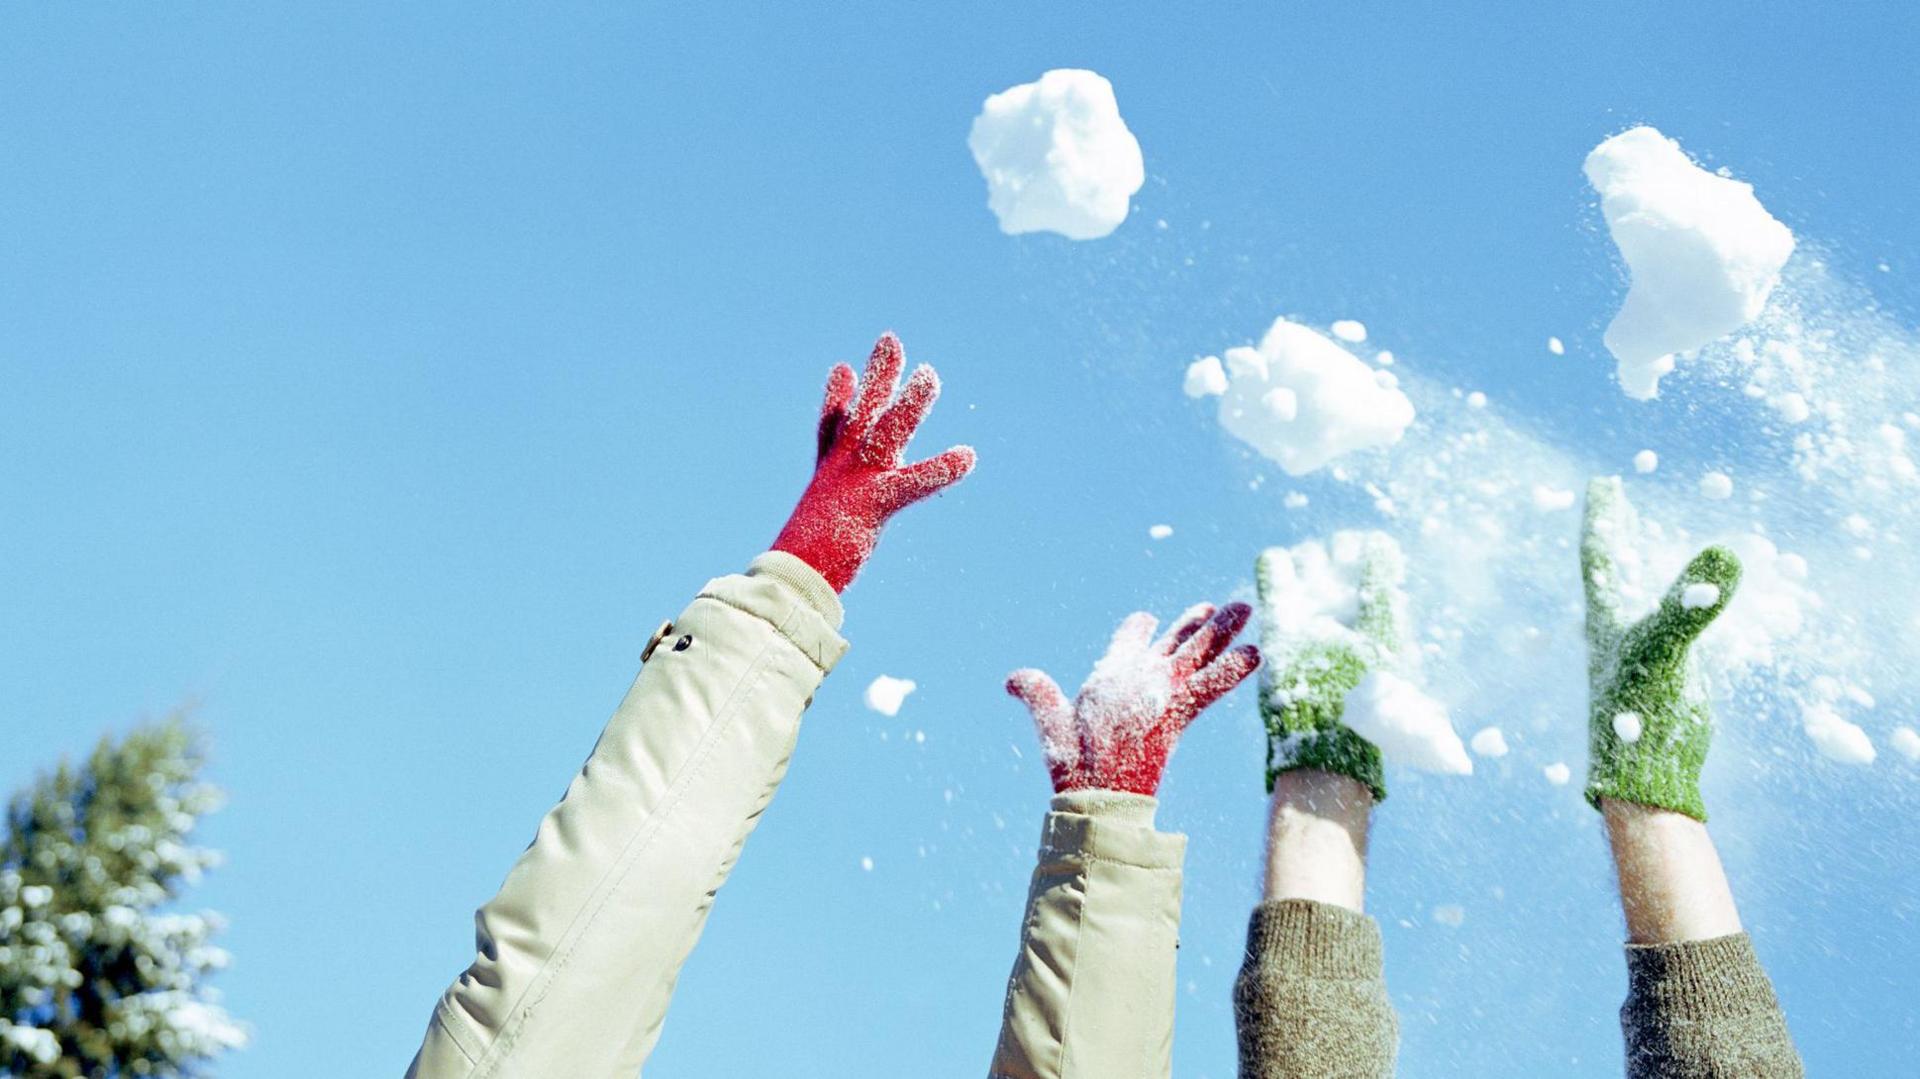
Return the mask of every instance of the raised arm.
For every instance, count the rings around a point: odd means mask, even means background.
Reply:
[[[1019,951],[1008,983],[1003,1024],[989,1073],[996,1079],[1163,1079],[1170,1074],[1184,836],[1154,830],[1155,792],[1177,738],[1201,711],[1244,679],[1261,661],[1253,647],[1228,648],[1250,615],[1244,603],[1219,608],[1204,604],[1192,608],[1166,633],[1156,637],[1157,621],[1145,612],[1128,615],[1076,698],[1070,702],[1051,677],[1037,670],[1019,670],[1008,679],[1007,690],[1028,705],[1038,731],[1056,794],[1043,824],[1038,862],[1032,877]]]
[[[1726,608],[1740,583],[1741,565],[1731,552],[1715,546],[1698,554],[1649,615],[1630,624],[1622,614],[1615,552],[1637,538],[1638,523],[1617,478],[1602,478],[1590,483],[1580,558],[1587,599],[1590,687],[1588,799],[1604,816],[1627,927],[1628,996],[1621,1013],[1629,1077],[1739,1076],[1766,1079],[1804,1075],[1776,999],[1745,932],[1709,832],[1699,785],[1712,734],[1711,712],[1690,657],[1693,642]]]
[[[887,334],[873,352],[862,386],[843,365],[830,376],[813,479],[772,551],[755,559],[744,575],[717,578],[646,646],[639,674],[561,802],[550,811],[496,895],[476,914],[476,958],[439,1001],[409,1074],[424,1079],[635,1075],[655,1045],[679,969],[696,942],[714,898],[784,775],[805,706],[844,650],[839,595],[866,559],[891,514],[961,478],[973,464],[972,450],[957,448],[915,465],[902,465],[905,444],[939,392],[933,369],[921,367],[894,401],[902,364],[900,342]]]

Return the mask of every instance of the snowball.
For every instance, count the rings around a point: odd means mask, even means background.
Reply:
[[[1490,726],[1481,729],[1472,736],[1469,744],[1474,753],[1484,757],[1494,758],[1503,757],[1510,751],[1502,731],[1497,727]]]
[[[1547,348],[1550,353],[1557,356],[1565,354],[1565,347],[1561,339],[1556,336],[1547,338]]]
[[[864,702],[869,709],[889,717],[897,715],[906,697],[917,689],[917,684],[912,680],[881,675],[875,678],[864,692]]]
[[[1386,761],[1444,774],[1472,774],[1472,764],[1457,734],[1453,730],[1445,706],[1391,671],[1373,670],[1346,697],[1342,722],[1378,747]]]
[[[1283,498],[1283,506],[1289,509],[1298,509],[1309,505],[1309,497],[1300,491],[1290,491]]]
[[[1045,72],[1038,81],[1015,86],[987,98],[971,129],[967,144],[988,186],[988,204],[1006,235],[1048,230],[1078,241],[1110,235],[1128,216],[1130,198],[1144,184],[1144,165],[1140,145],[1121,118],[1111,82],[1090,70],[1058,69]]]
[[[1398,441],[1414,417],[1414,407],[1403,391],[1376,381],[1375,370],[1319,332],[1282,318],[1275,321],[1257,348],[1241,347],[1229,350],[1224,358],[1229,384],[1220,404],[1220,421],[1227,430],[1295,476],[1313,472],[1339,456],[1359,449],[1390,446]]]
[[[1197,399],[1208,396],[1218,396],[1224,393],[1228,386],[1227,376],[1218,357],[1209,356],[1188,365],[1182,388],[1188,397]]]
[[[1673,140],[1644,125],[1605,140],[1588,155],[1583,170],[1601,200],[1601,211],[1631,275],[1631,288],[1603,340],[1618,362],[1618,378],[1627,395],[1643,400],[1657,396],[1660,377],[1672,368],[1674,354],[1698,349],[1752,321],[1761,313],[1794,246],[1793,234],[1758,202],[1750,185],[1711,173],[1696,166]]]
[[[1920,761],[1920,735],[1910,726],[1900,726],[1895,729],[1890,738],[1890,742],[1894,749],[1910,760]]]
[[[1718,471],[1710,471],[1701,477],[1698,488],[1701,495],[1712,500],[1724,500],[1730,497],[1733,491],[1733,481],[1726,473]]]
[[[1861,765],[1872,764],[1877,754],[1868,736],[1859,726],[1843,718],[1827,706],[1816,704],[1807,707],[1803,714],[1803,728],[1820,752],[1831,759],[1844,764]]]
[[[1488,398],[1484,392],[1475,391],[1467,395],[1466,400],[1468,407],[1476,409],[1481,409],[1485,408],[1488,402]]]
[[[1637,713],[1629,711],[1616,714],[1612,719],[1611,726],[1616,736],[1622,743],[1633,744],[1639,740],[1643,732],[1643,718]]]
[[[1707,582],[1689,583],[1683,590],[1681,600],[1683,608],[1690,610],[1712,607],[1720,601],[1721,591],[1717,585]]]
[[[1568,765],[1563,762],[1556,762],[1543,768],[1542,773],[1548,782],[1556,786],[1564,786],[1571,780],[1571,771]]]
[[[1364,324],[1356,320],[1342,319],[1332,323],[1330,328],[1334,337],[1349,343],[1359,343],[1365,341],[1367,337],[1367,330]]]
[[[1808,419],[1811,414],[1811,407],[1803,395],[1796,392],[1787,392],[1773,397],[1769,402],[1781,419],[1790,424],[1798,424]]]
[[[1171,525],[1161,524],[1157,524],[1150,527],[1148,531],[1150,538],[1157,540],[1165,539],[1169,537],[1173,534],[1174,530]]]
[[[1532,490],[1532,501],[1535,509],[1545,512],[1565,510],[1573,506],[1576,497],[1573,491],[1554,488],[1548,485],[1536,484]]]
[[[1643,474],[1650,474],[1656,470],[1659,462],[1658,455],[1653,451],[1649,449],[1640,451],[1633,457],[1633,462],[1636,472]]]
[[[860,866],[863,871],[870,872],[874,869],[874,862],[871,856],[863,856],[860,861]]]
[[[1465,921],[1465,911],[1462,906],[1455,904],[1436,906],[1431,913],[1435,922],[1453,928],[1459,928]]]

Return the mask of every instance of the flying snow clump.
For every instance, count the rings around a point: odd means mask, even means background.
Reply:
[[[1044,73],[1038,81],[1015,86],[987,98],[971,129],[967,144],[988,186],[988,204],[1006,235],[1050,231],[1078,241],[1110,235],[1127,217],[1131,197],[1144,183],[1144,164],[1140,145],[1121,117],[1111,82],[1093,71],[1058,68]]]
[[[1356,450],[1392,446],[1414,419],[1415,409],[1390,372],[1373,369],[1331,339],[1306,326],[1281,318],[1275,321],[1257,347],[1238,347],[1226,351],[1224,367],[1229,382],[1221,395],[1219,418],[1225,429],[1295,476],[1312,473],[1336,458]],[[1195,377],[1189,368],[1188,387],[1194,386]]]
[[[1793,234],[1761,205],[1750,185],[1700,168],[1674,142],[1652,127],[1640,126],[1609,138],[1588,154],[1584,173],[1601,200],[1601,211],[1632,277],[1628,294],[1603,339],[1617,361],[1619,382],[1628,396],[1642,400],[1657,397],[1660,379],[1673,369],[1675,354],[1696,350],[1750,323],[1761,314],[1795,245]]]
[[[1469,744],[1474,753],[1484,757],[1493,758],[1504,757],[1509,751],[1509,746],[1500,727],[1489,726],[1482,729],[1473,735]]]
[[[1472,763],[1453,728],[1446,707],[1392,671],[1376,670],[1369,672],[1346,697],[1342,721],[1356,733],[1378,746],[1386,760],[1441,774],[1471,775]]]
[[[1822,704],[1809,704],[1803,715],[1803,729],[1818,750],[1828,758],[1844,764],[1857,765],[1871,764],[1876,759],[1876,751],[1869,737],[1860,726],[1842,717],[1829,706]]]
[[[907,696],[917,689],[917,683],[912,680],[880,675],[871,682],[864,693],[864,702],[868,708],[880,714],[891,717],[897,715]]]
[[[1182,389],[1187,397],[1196,399],[1207,396],[1219,396],[1228,389],[1227,376],[1219,358],[1215,356],[1207,356],[1190,364],[1186,371]]]
[[[1890,738],[1890,742],[1894,749],[1910,760],[1920,761],[1920,733],[1910,726],[1901,726],[1896,728]]]
[[[1542,772],[1545,779],[1554,786],[1566,786],[1571,778],[1571,769],[1565,762],[1556,762],[1543,767]]]

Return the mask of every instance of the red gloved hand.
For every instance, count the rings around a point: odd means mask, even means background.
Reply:
[[[1098,662],[1071,706],[1051,677],[1034,668],[1017,671],[1007,679],[1007,692],[1026,703],[1038,728],[1056,793],[1091,788],[1153,795],[1178,737],[1199,713],[1258,668],[1261,655],[1253,645],[1226,649],[1251,616],[1250,606],[1236,602],[1216,611],[1210,603],[1193,606],[1166,634],[1154,640],[1157,619],[1142,611],[1128,616],[1116,631],[1106,655]]]
[[[971,447],[960,446],[903,468],[904,449],[940,394],[940,382],[932,366],[918,366],[894,401],[905,357],[899,339],[889,331],[878,340],[859,384],[848,364],[837,364],[830,373],[819,425],[817,465],[813,478],[772,547],[800,558],[822,575],[836,592],[843,592],[875,547],[881,529],[893,513],[962,479],[977,460]]]

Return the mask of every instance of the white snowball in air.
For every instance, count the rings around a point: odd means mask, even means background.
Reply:
[[[1773,397],[1769,402],[1783,421],[1792,424],[1798,424],[1808,419],[1811,414],[1811,407],[1803,395],[1796,392],[1788,392]]]
[[[1465,775],[1472,773],[1472,764],[1461,741],[1453,729],[1445,706],[1405,679],[1385,670],[1370,671],[1347,696],[1342,720],[1351,729],[1379,747],[1386,761],[1436,773]]]
[[[917,684],[912,680],[881,675],[875,678],[864,692],[864,702],[869,709],[886,716],[896,716],[907,696],[916,690]]]
[[[1547,338],[1547,348],[1550,353],[1557,356],[1565,354],[1565,346],[1561,339],[1556,336]]]
[[[1616,737],[1622,742],[1628,744],[1636,743],[1640,738],[1644,729],[1642,717],[1637,713],[1629,711],[1618,713],[1612,718],[1611,725]]]
[[[1157,524],[1150,527],[1148,531],[1150,538],[1157,540],[1162,540],[1168,538],[1173,534],[1174,530],[1171,525],[1163,524]]]
[[[1699,491],[1702,496],[1715,500],[1724,500],[1730,497],[1733,491],[1733,481],[1726,473],[1718,471],[1709,471],[1699,480]]]
[[[1048,230],[1078,241],[1110,235],[1128,216],[1130,198],[1144,183],[1144,165],[1140,145],[1121,118],[1111,83],[1093,71],[1058,68],[1045,73],[1038,81],[1015,86],[987,98],[971,129],[967,145],[988,185],[988,204],[1006,235]]]
[[[1761,206],[1750,185],[1700,169],[1673,140],[1644,125],[1607,139],[1588,155],[1583,170],[1600,199],[1602,213],[1632,277],[1629,292],[1603,339],[1617,360],[1619,383],[1629,396],[1643,400],[1657,396],[1660,377],[1672,368],[1674,354],[1698,349],[1752,321],[1761,313],[1795,244],[1792,233]]]
[[[1475,733],[1472,737],[1469,744],[1474,753],[1484,757],[1497,758],[1505,756],[1510,750],[1503,733],[1498,727],[1488,726]]]
[[[1803,713],[1803,729],[1819,751],[1828,758],[1844,764],[1863,765],[1871,764],[1877,755],[1870,739],[1861,727],[1843,718],[1827,706],[1816,704],[1807,707]]]
[[[1896,728],[1890,737],[1890,743],[1894,749],[1910,760],[1920,761],[1920,732],[1916,732],[1914,728],[1902,725]]]
[[[1313,472],[1339,456],[1359,449],[1389,446],[1397,442],[1414,417],[1414,406],[1404,393],[1375,379],[1375,370],[1319,332],[1282,318],[1275,321],[1257,348],[1239,346],[1224,355],[1229,385],[1220,403],[1220,421],[1227,430],[1295,476]]]
[[[860,866],[863,871],[870,872],[874,869],[874,860],[869,856],[863,856],[860,861]]]
[[[1720,601],[1721,591],[1717,585],[1707,582],[1696,582],[1687,585],[1683,590],[1681,600],[1683,608],[1690,610],[1712,607]]]
[[[1219,358],[1215,356],[1207,356],[1190,364],[1186,371],[1183,386],[1186,396],[1196,399],[1207,396],[1218,396],[1224,393],[1228,386],[1228,380]]]
[[[1469,407],[1475,409],[1483,409],[1487,406],[1488,400],[1487,396],[1484,392],[1478,391],[1470,392],[1466,397],[1466,402]]]
[[[1544,512],[1560,511],[1573,507],[1576,497],[1572,490],[1559,489],[1543,484],[1535,484],[1532,490],[1532,501],[1535,509]]]
[[[1556,786],[1564,786],[1571,780],[1571,770],[1565,762],[1556,762],[1543,768],[1542,773],[1548,782]]]
[[[1643,474],[1650,474],[1658,468],[1659,460],[1657,453],[1649,449],[1640,451],[1633,457],[1633,462],[1636,472]]]
[[[1367,328],[1362,322],[1350,319],[1335,320],[1330,327],[1333,336],[1348,343],[1359,343],[1365,341],[1367,337]]]

